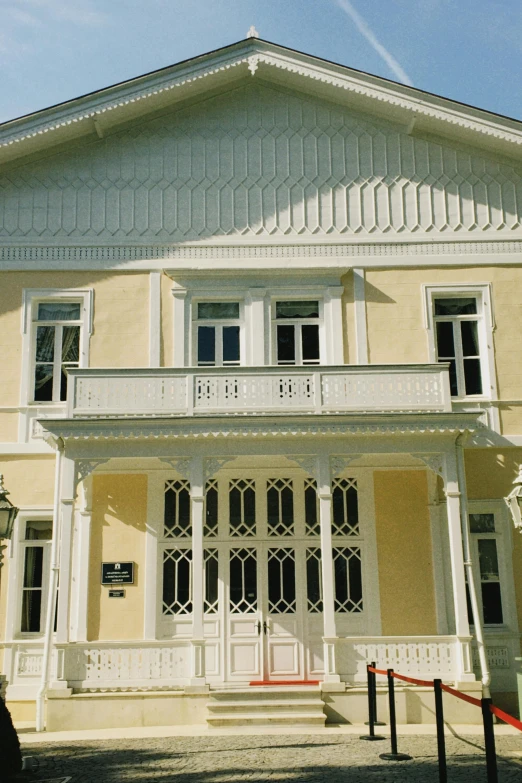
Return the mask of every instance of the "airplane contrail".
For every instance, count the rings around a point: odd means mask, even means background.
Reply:
[[[338,6],[348,14],[351,18],[360,32],[366,39],[372,47],[382,58],[399,81],[409,86],[413,86],[413,82],[398,62],[379,41],[368,24],[353,6],[350,0],[335,0]]]

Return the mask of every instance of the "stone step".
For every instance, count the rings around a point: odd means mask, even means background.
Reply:
[[[209,727],[244,726],[324,726],[325,722],[324,705],[319,687],[287,687],[259,686],[261,687],[235,688],[211,691],[207,705],[207,722]]]
[[[240,715],[231,715],[207,716],[207,722],[209,727],[213,728],[233,726],[307,726],[324,727],[326,717],[324,714],[318,715],[315,713],[288,713],[280,711],[277,713],[271,714],[249,713],[244,713]]]
[[[253,699],[248,701],[244,700],[240,701],[219,701],[213,702],[211,699],[207,704],[207,709],[214,714],[230,712],[240,713],[251,712],[260,712],[267,713],[280,710],[286,712],[290,712],[295,713],[303,710],[322,713],[323,709],[323,704],[322,700],[299,699],[291,700],[273,700],[268,701]]]
[[[213,690],[209,693],[212,700],[226,701],[233,700],[237,701],[242,700],[249,701],[255,699],[270,701],[276,701],[282,698],[288,701],[299,699],[317,698],[321,700],[321,691],[318,687],[296,688],[276,688],[269,686],[257,688],[253,687],[247,689]]]

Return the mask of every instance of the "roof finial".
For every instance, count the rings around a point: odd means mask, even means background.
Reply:
[[[246,38],[259,38],[259,34],[254,25],[252,25],[249,29],[247,33]]]

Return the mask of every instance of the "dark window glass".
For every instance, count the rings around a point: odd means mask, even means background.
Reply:
[[[496,541],[493,539],[478,539],[479,560],[480,572],[482,581],[498,580],[499,572]]]
[[[343,604],[348,600],[347,563],[345,557],[337,557],[334,561],[335,589],[335,596],[338,603]]]
[[[231,612],[239,613],[244,612],[253,612],[257,611],[257,563],[255,554],[243,549],[231,552],[230,563],[230,606]]]
[[[42,546],[34,547],[26,547],[25,554],[22,605],[21,631],[25,633],[38,633],[41,629],[42,588],[43,570],[43,557],[44,551]]]
[[[39,546],[37,547],[26,547],[25,557],[24,580],[24,588],[42,588],[43,561],[43,547]]]
[[[309,485],[305,490],[305,520],[308,533],[314,533],[318,532],[317,503],[317,498],[316,489]]]
[[[276,319],[287,318],[315,318],[319,317],[319,301],[290,301],[286,302],[276,302]]]
[[[463,297],[461,298],[455,297],[445,299],[439,298],[435,299],[435,315],[441,315],[454,316],[461,315],[476,314],[477,310],[476,299],[471,297]]]
[[[478,330],[476,321],[462,321],[461,324],[462,346],[464,357],[475,357],[479,356]]]
[[[198,329],[198,364],[215,364],[215,358],[216,354],[215,347],[215,327],[204,327],[200,326]]]
[[[482,592],[482,597],[484,620],[484,624],[499,624],[503,623],[503,615],[501,599],[500,582],[483,582],[481,586]]]
[[[205,602],[210,607],[218,600],[218,560],[214,557],[209,557],[205,563]]]
[[[38,312],[37,321],[57,321],[80,320],[81,314],[81,305],[77,303],[51,302],[41,303],[38,306]]]
[[[476,358],[477,359],[464,359],[465,392],[467,395],[482,394],[482,385],[481,374],[480,359]]]
[[[277,325],[277,360],[279,364],[291,364],[295,363],[295,330],[293,325]]]
[[[469,514],[470,528],[472,533],[495,533],[495,518],[493,513],[480,513],[478,514]]]
[[[206,503],[205,507],[206,511],[205,524],[207,534],[215,532],[218,525],[218,490],[214,487],[210,487],[206,492]]]
[[[228,327],[223,327],[223,362],[239,362],[240,355],[239,326],[230,326]]]
[[[349,580],[350,600],[356,604],[362,599],[362,567],[361,560],[353,556],[350,561],[349,574]]]
[[[302,354],[304,362],[319,362],[319,326],[314,324],[315,325],[304,325],[301,327],[302,341]]]
[[[25,540],[51,540],[52,536],[52,521],[26,521]]]
[[[26,590],[23,594],[21,631],[25,633],[28,632],[36,633],[40,632],[41,620],[41,612],[42,590]]]
[[[320,561],[315,557],[309,557],[306,564],[307,578],[307,595],[309,612],[310,611],[322,612],[323,608],[321,597],[320,582],[321,578],[320,567]]]
[[[210,319],[214,320],[239,318],[239,302],[206,302],[198,304],[198,319]]]
[[[453,322],[437,322],[436,326],[437,330],[437,346],[438,358],[441,360],[447,360],[455,357]]]

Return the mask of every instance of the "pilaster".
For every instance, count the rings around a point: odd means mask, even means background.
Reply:
[[[188,344],[186,345],[188,337],[186,333],[186,302],[187,290],[184,288],[172,288],[173,301],[173,350],[172,367],[185,367],[187,363],[186,360],[186,350],[188,350]]]
[[[194,456],[191,461],[189,474],[190,481],[191,514],[192,536],[192,614],[193,620],[192,635],[191,686],[205,685],[204,617],[204,563],[203,540],[204,508],[204,486],[205,480],[204,459],[199,456]]]

